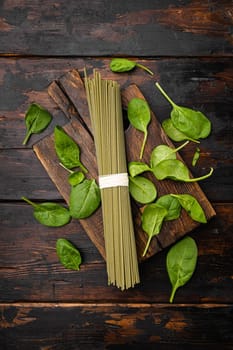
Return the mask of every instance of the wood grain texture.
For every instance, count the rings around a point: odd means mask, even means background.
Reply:
[[[77,0],[48,2],[44,0],[1,0],[0,5],[0,213],[0,309],[0,348],[4,350],[72,350],[116,349],[199,350],[233,350],[232,325],[232,281],[233,183],[232,142],[233,128],[232,119],[233,81],[232,0],[217,1],[185,0],[152,0],[136,1]],[[157,80],[178,104],[201,110],[211,119],[213,129],[209,138],[201,143],[201,156],[196,167],[191,169],[194,176],[206,171],[210,165],[214,165],[214,175],[200,184],[202,189],[212,203],[217,214],[207,225],[202,225],[190,234],[198,244],[199,254],[197,268],[192,278],[185,287],[178,289],[174,305],[167,305],[171,287],[165,269],[166,249],[140,264],[141,284],[135,289],[123,293],[112,286],[108,288],[104,260],[77,220],[62,228],[48,228],[37,223],[32,214],[32,208],[20,201],[22,194],[37,201],[53,200],[64,205],[65,202],[32,150],[32,145],[52,133],[54,126],[67,124],[67,115],[77,114],[73,106],[76,96],[62,111],[47,93],[48,84],[64,76],[74,68],[82,72],[84,67],[91,73],[93,68],[100,70],[102,75],[117,80],[123,89],[133,83],[139,87],[160,122],[167,118],[171,110],[169,105],[153,85]],[[33,135],[26,147],[22,147],[22,141],[25,135],[24,114],[31,102],[40,103],[50,111],[54,118],[48,129],[40,135]],[[79,247],[84,260],[78,273],[66,270],[59,264],[55,249],[56,238],[66,237]],[[112,56],[130,56],[134,60],[149,67],[155,73],[153,78],[138,69],[126,74],[113,74],[108,67]],[[180,152],[183,159],[190,166],[195,147],[193,143]],[[64,92],[68,87],[63,79]]]
[[[33,217],[32,208],[25,203],[0,203],[0,219],[1,223],[0,238],[1,253],[0,258],[0,276],[1,280],[0,287],[0,301],[5,302],[21,301],[78,302],[112,302],[119,303],[142,302],[167,303],[171,291],[171,287],[166,271],[166,256],[168,248],[140,264],[140,271],[141,283],[134,288],[123,292],[112,286],[107,286],[107,280],[105,263],[98,251],[83,230],[78,220],[73,220],[70,224],[60,228],[49,228],[41,225]],[[192,236],[198,245],[199,255],[197,269],[188,284],[177,291],[175,303],[193,303],[197,304],[208,303],[232,303],[232,271],[233,257],[232,253],[233,239],[232,233],[233,225],[233,219],[232,215],[233,204],[214,204],[217,215],[208,225],[204,225],[193,231]],[[56,240],[61,237],[68,239],[79,248],[83,258],[83,263],[79,272],[67,270],[59,263],[55,248]]]
[[[0,29],[2,54],[40,55],[81,56],[125,55],[132,56],[187,56],[232,55],[232,27],[233,21],[232,4],[231,0],[205,2],[200,0],[190,1],[185,0],[181,1],[176,0],[172,1],[147,0],[146,2],[134,1],[111,1],[107,4],[104,0],[82,1],[69,0],[69,7],[61,0],[50,4],[46,1],[21,0],[15,3],[9,0],[1,1]]]
[[[83,156],[82,161],[84,165],[89,171],[89,176],[98,182],[98,172],[96,164],[94,141],[91,135],[92,132],[84,85],[77,70],[73,70],[58,80],[58,84],[62,86],[62,90],[58,92],[58,85],[53,83],[48,90],[51,97],[57,102],[59,107],[68,115],[69,119],[74,119],[65,129],[68,134],[75,140],[80,147]],[[33,146],[36,154],[44,166],[49,175],[63,196],[67,203],[69,203],[70,184],[68,184],[66,171],[61,172],[58,158],[55,151],[53,136],[48,136]],[[176,241],[200,225],[183,212],[178,220],[164,223],[160,233],[155,237],[152,240],[145,258],[148,258]],[[214,216],[215,212],[210,203],[201,189],[198,183],[182,183],[167,180],[165,181],[157,181],[154,176],[147,176],[153,181],[158,191],[158,197],[165,194],[174,193],[190,193],[195,197],[203,208],[208,221]],[[149,164],[152,150],[160,144],[164,144],[175,147],[165,134],[161,126],[153,112],[151,110],[151,121],[148,130],[148,137],[144,153],[143,161]],[[105,258],[105,248],[103,232],[103,224],[101,210],[99,210],[90,217],[80,221],[88,235],[101,253]],[[132,127],[128,127],[125,134],[127,162],[139,160],[140,146],[142,144],[143,134]],[[147,237],[141,226],[141,214],[140,207],[134,203],[132,208],[135,231],[138,259],[143,260],[142,255],[146,245]],[[123,106],[126,110],[130,100],[135,97],[144,99],[144,97],[136,85],[130,85],[122,91]],[[70,108],[69,104],[67,100],[70,100],[77,111],[76,120],[72,108],[72,114],[69,114]],[[61,95],[64,90],[64,96]]]
[[[89,349],[138,349],[142,347],[146,349],[154,349],[155,345],[157,349],[175,350],[178,344],[179,349],[201,349],[232,349],[233,337],[230,330],[232,323],[232,305],[213,305],[203,304],[202,307],[190,304],[185,306],[181,305],[174,306],[140,303],[138,304],[106,304],[52,305],[48,304],[30,305],[18,304],[14,305],[1,305],[0,334],[1,343],[7,350],[23,349],[27,350],[42,349],[70,350]]]

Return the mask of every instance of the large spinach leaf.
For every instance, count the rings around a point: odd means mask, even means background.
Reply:
[[[69,202],[70,212],[72,217],[78,219],[83,219],[90,216],[99,206],[101,201],[100,190],[94,179],[88,180],[90,179],[85,179],[84,181],[77,185],[71,188],[70,198]]]
[[[29,204],[33,206],[34,210],[34,216],[37,221],[46,226],[57,227],[63,226],[69,222],[71,218],[70,213],[68,209],[56,203],[48,202],[38,204],[31,201],[25,197],[21,198]]]
[[[80,167],[85,174],[87,170],[83,165],[80,160],[80,149],[79,147],[73,139],[64,131],[62,127],[58,126],[56,126],[54,130],[54,135],[55,149],[58,157],[60,161],[66,168],[71,169],[76,167]]]
[[[50,123],[52,119],[51,115],[48,111],[38,104],[34,103],[32,103],[29,107],[26,113],[25,117],[25,121],[27,132],[25,137],[23,141],[23,145],[25,145],[28,141],[31,135],[34,133],[34,134],[42,132]]]
[[[56,248],[57,254],[62,265],[66,268],[72,270],[79,270],[82,259],[79,250],[70,242],[66,239],[62,238],[59,238],[56,243]]]
[[[172,291],[170,297],[170,303],[172,303],[174,299],[175,294],[178,288],[184,285],[189,281],[193,274],[195,270],[197,261],[198,251],[197,246],[194,240],[190,237],[186,237],[171,247],[167,255],[166,264],[167,270],[172,287]]]
[[[182,207],[183,207],[192,219],[198,222],[202,223],[206,223],[207,221],[205,214],[201,206],[195,197],[189,194],[171,194],[171,196],[177,199]]]
[[[185,107],[176,105],[162,88],[157,81],[156,85],[159,90],[172,106],[171,117],[172,122],[174,127],[192,139],[198,140],[200,138],[206,138],[210,134],[211,130],[211,122],[202,112],[198,111]]]
[[[150,203],[155,199],[157,195],[157,191],[155,186],[153,182],[146,178],[142,176],[137,176],[133,177],[129,177],[129,191],[132,197],[138,202],[144,204]]]
[[[159,234],[160,232],[163,221],[167,214],[167,210],[164,208],[154,203],[146,206],[143,212],[142,217],[142,226],[143,230],[147,233],[148,237],[147,243],[144,250],[143,255],[144,256],[145,256],[149,247],[151,240],[154,236]]]
[[[143,155],[144,150],[147,138],[148,132],[147,127],[148,129],[148,124],[150,123],[151,117],[150,109],[148,104],[144,99],[138,98],[135,98],[131,99],[128,105],[128,118],[131,124],[138,130],[144,133],[143,143],[142,144],[139,157],[141,159]]]

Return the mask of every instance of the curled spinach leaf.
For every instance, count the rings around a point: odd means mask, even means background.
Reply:
[[[25,137],[23,141],[23,145],[26,145],[31,135],[34,134],[42,132],[50,123],[52,119],[51,115],[48,111],[38,104],[34,103],[32,103],[29,107],[26,113],[25,117],[25,121],[27,132]]]
[[[211,122],[202,112],[198,111],[185,107],[176,105],[162,88],[158,82],[155,85],[172,106],[171,117],[172,122],[176,129],[177,129],[186,135],[190,138],[197,140],[200,138],[206,138],[210,134],[211,130]]]
[[[176,181],[190,182],[194,182],[206,179],[206,178],[210,177],[213,172],[213,168],[210,169],[209,173],[200,177],[194,178],[190,178],[189,173],[189,171],[185,164],[179,160],[175,159],[167,159],[169,160],[164,160],[160,162],[157,166],[153,167],[153,172],[155,176],[158,180],[169,179]]]
[[[153,75],[153,73],[150,69],[143,65],[125,58],[115,58],[111,60],[110,65],[110,69],[114,72],[127,72],[132,70],[136,67],[138,67],[144,70],[150,74],[151,75]]]
[[[164,219],[166,221],[174,220],[175,219],[179,218],[181,210],[181,206],[178,199],[175,197],[169,194],[167,194],[162,196],[156,200],[156,204],[166,209],[167,211],[167,213]]]
[[[185,210],[192,219],[198,222],[203,223],[207,223],[207,220],[204,212],[201,206],[197,200],[196,198],[189,194],[178,194],[180,195],[171,194],[172,197],[177,198],[180,204]]]
[[[100,190],[94,179],[90,180],[86,178],[84,181],[77,185],[71,188],[70,199],[69,203],[70,211],[72,217],[78,219],[83,219],[90,216],[99,206],[101,201],[100,194]]]
[[[162,125],[163,129],[165,132],[169,137],[171,139],[176,142],[187,140],[194,141],[192,142],[199,143],[199,141],[191,138],[180,131],[176,128],[175,127],[170,117],[162,122]]]
[[[62,238],[59,238],[56,243],[56,248],[57,254],[62,265],[66,268],[72,270],[79,270],[80,268],[80,264],[82,263],[82,259],[79,250],[70,242],[66,239]]]
[[[185,142],[185,143],[176,148],[172,148],[166,145],[160,145],[154,148],[151,154],[150,163],[152,170],[161,162],[165,160],[172,159],[176,159],[176,152],[177,152],[184,147],[190,142],[188,141]]]
[[[160,232],[163,221],[167,214],[167,210],[163,207],[160,206],[155,203],[146,206],[143,212],[142,217],[142,226],[143,230],[147,233],[148,237],[147,243],[146,245],[142,256],[145,256],[149,247],[151,240],[154,236],[159,234]]]
[[[140,159],[142,158],[147,138],[148,132],[147,127],[148,129],[148,124],[150,123],[151,117],[150,109],[148,104],[144,99],[138,98],[135,98],[131,99],[128,105],[128,118],[131,124],[138,130],[144,133],[144,137],[140,153]]]
[[[195,166],[200,156],[200,148],[197,147],[193,156],[192,162],[192,166]]]
[[[65,170],[69,172],[68,181],[71,186],[75,186],[80,183],[85,179],[85,175],[80,171],[74,171],[65,167],[61,162],[60,164]]]
[[[144,204],[150,203],[155,199],[157,195],[157,191],[155,186],[152,181],[142,176],[136,176],[134,177],[129,177],[129,191],[132,197],[138,202]]]
[[[184,285],[189,281],[193,274],[195,270],[197,261],[198,253],[197,245],[194,240],[190,237],[186,237],[171,247],[167,255],[166,264],[167,270],[172,287],[172,291],[170,297],[170,303],[172,303],[174,299],[175,294],[178,288]]]
[[[80,159],[80,149],[79,147],[73,139],[64,131],[62,127],[58,126],[56,126],[54,130],[54,135],[55,149],[58,157],[60,161],[66,168],[71,169],[76,167],[80,167],[84,173],[87,173],[87,170],[81,162]]]
[[[71,186],[75,186],[79,184],[83,181],[84,181],[85,177],[85,175],[80,171],[75,171],[71,173],[68,177],[68,181]]]
[[[148,171],[152,171],[151,169],[146,163],[142,162],[136,162],[133,161],[129,163],[128,167],[130,176],[133,177],[134,177],[143,173],[144,172]]]
[[[58,227],[62,226],[66,224],[70,221],[71,218],[69,210],[62,206],[56,203],[48,202],[37,204],[24,197],[21,198],[29,204],[33,206],[34,210],[34,216],[37,221],[46,226],[53,227]]]

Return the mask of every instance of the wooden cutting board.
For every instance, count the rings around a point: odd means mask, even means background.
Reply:
[[[81,150],[81,161],[89,171],[87,177],[94,178],[98,181],[98,173],[95,154],[95,150],[85,90],[82,80],[77,70],[73,70],[63,75],[57,82],[52,82],[48,89],[49,94],[68,118],[69,121],[64,128],[69,135],[77,142]],[[66,202],[69,203],[70,186],[67,180],[68,174],[59,164],[59,161],[54,148],[54,134],[46,137],[33,146],[34,151],[58,189]],[[180,218],[169,222],[164,222],[160,234],[153,238],[145,259],[160,251],[200,225],[199,223],[195,222],[183,211]],[[215,211],[201,189],[198,183],[186,183],[176,182],[169,180],[157,181],[151,174],[147,175],[155,184],[157,188],[158,196],[170,193],[189,193],[196,197],[203,208],[208,220],[215,215]],[[101,206],[92,216],[86,219],[80,220],[82,226],[103,257],[105,258],[105,254]],[[174,147],[172,143],[164,132],[152,111],[151,112],[151,121],[148,131],[148,138],[144,152],[143,162],[149,162],[151,152],[156,145],[165,144]],[[125,132],[127,160],[132,161],[138,160],[143,134],[130,126]],[[141,227],[141,212],[142,208],[132,200],[132,208],[136,239],[138,256],[140,262],[142,259],[142,254],[147,240],[147,236],[143,231]],[[122,92],[122,98],[123,108],[127,108],[128,102],[134,97],[144,98],[137,85],[131,85]],[[182,160],[179,154],[178,158]]]

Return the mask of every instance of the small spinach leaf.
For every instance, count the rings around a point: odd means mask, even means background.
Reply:
[[[134,177],[141,174],[142,173],[148,171],[152,171],[150,167],[146,164],[146,163],[133,161],[129,163],[128,167],[130,176],[133,177]]]
[[[34,216],[37,221],[46,226],[53,227],[59,227],[64,225],[68,223],[69,222],[71,218],[69,210],[62,206],[58,204],[50,202],[40,203],[42,204],[37,204],[24,197],[21,198],[29,204],[33,206],[34,210]]]
[[[38,104],[34,103],[32,103],[29,107],[26,113],[25,117],[25,121],[27,132],[25,137],[23,141],[23,145],[26,145],[31,135],[34,133],[34,134],[42,132],[50,123],[52,119],[51,115],[48,111]]]
[[[175,181],[194,182],[206,179],[206,178],[210,177],[213,172],[213,168],[211,168],[209,173],[200,177],[194,178],[190,178],[188,168],[180,160],[174,159],[167,159],[169,160],[164,160],[160,162],[157,166],[153,167],[153,172],[155,176],[158,180],[163,180],[167,178]]]
[[[197,245],[194,240],[190,237],[186,237],[171,247],[167,255],[166,262],[166,266],[170,281],[172,286],[172,290],[169,302],[172,303],[174,299],[175,294],[178,288],[184,285],[189,281],[193,274],[195,270],[197,261],[198,253]]]
[[[163,221],[167,214],[167,210],[164,208],[154,203],[146,206],[143,212],[142,217],[142,226],[143,230],[147,233],[148,237],[147,243],[146,245],[142,256],[145,256],[149,247],[152,237],[160,233],[161,228]]]
[[[111,60],[110,65],[110,69],[114,72],[127,72],[132,70],[136,67],[138,67],[144,70],[150,74],[151,75],[153,75],[153,73],[150,69],[143,65],[125,58],[115,58]]]
[[[151,154],[150,163],[150,165],[152,169],[153,170],[161,161],[171,159],[176,159],[176,152],[177,152],[184,147],[190,142],[188,141],[185,142],[185,143],[176,148],[172,148],[166,145],[160,145],[154,148]]]
[[[188,140],[192,141],[196,143],[199,143],[199,141],[191,138],[186,135],[180,131],[176,128],[175,127],[170,117],[162,122],[162,125],[163,129],[170,139],[171,139],[176,142]]]
[[[74,171],[76,172],[72,172],[68,177],[68,181],[71,186],[75,186],[79,184],[85,179],[85,175],[82,172],[78,171]]]
[[[100,190],[94,179],[90,180],[86,179],[84,181],[77,185],[71,188],[70,199],[69,203],[70,205],[70,212],[72,217],[78,219],[82,219],[88,217],[99,207],[101,199],[100,198]]]
[[[192,162],[192,166],[195,166],[200,156],[200,148],[197,147],[193,156]]]
[[[144,137],[140,153],[140,159],[142,158],[147,138],[148,133],[147,129],[149,122],[150,124],[151,116],[150,109],[148,104],[144,99],[138,98],[134,98],[132,99],[131,99],[128,105],[128,118],[131,124],[138,130],[144,133]]]
[[[80,151],[79,147],[71,137],[64,131],[62,127],[58,126],[56,126],[54,130],[54,135],[55,149],[58,157],[60,161],[66,168],[71,169],[76,167],[80,167],[81,168],[83,172],[87,173],[87,170],[83,165],[80,160]]]
[[[167,213],[164,219],[166,221],[174,220],[175,219],[179,218],[181,210],[181,206],[178,199],[173,196],[172,196],[169,194],[162,196],[156,200],[156,204],[166,209],[167,211]]]
[[[207,220],[204,212],[202,208],[196,198],[189,194],[178,194],[180,195],[171,194],[172,197],[177,198],[180,204],[186,211],[192,219],[198,222],[203,223],[207,223]]]
[[[68,177],[68,181],[71,186],[75,186],[80,183],[85,179],[85,175],[80,171],[74,171],[70,169],[69,169],[66,167],[60,162],[59,164],[67,171],[70,173]]]
[[[162,88],[158,82],[154,85],[156,85],[159,90],[172,106],[173,108],[171,112],[171,119],[174,126],[180,131],[189,137],[196,140],[207,137],[211,131],[211,123],[209,119],[205,115],[199,111],[192,110],[192,109],[175,104]]]
[[[142,176],[136,176],[134,177],[129,177],[129,191],[132,197],[138,202],[144,204],[150,203],[155,199],[157,195],[157,191],[155,186],[152,181]]]
[[[56,248],[57,254],[62,265],[66,268],[72,270],[79,270],[82,259],[79,251],[72,243],[67,240],[63,238],[59,238],[56,243]]]

